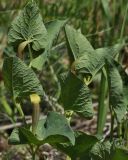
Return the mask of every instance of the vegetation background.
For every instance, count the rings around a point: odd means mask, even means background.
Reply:
[[[86,36],[93,46],[95,48],[107,46],[111,46],[119,41],[120,37],[123,37],[127,42],[128,38],[128,15],[125,18],[125,16],[128,8],[128,0],[37,0],[44,22],[45,23],[51,20],[56,19],[68,19],[68,24],[72,25],[77,29],[81,29],[81,32]],[[11,47],[7,46],[7,36],[9,28],[14,18],[16,17],[27,1],[28,0],[0,0],[0,153],[1,159],[15,160],[26,159],[30,159],[30,156],[26,148],[22,147],[12,147],[7,144],[7,138],[12,130],[13,126],[14,125],[10,126],[14,121],[18,120],[17,125],[20,125],[20,119],[17,115],[17,111],[14,110],[13,102],[10,101],[10,98],[4,87],[1,68],[3,63],[3,54],[7,54],[12,51]],[[67,69],[69,62],[67,56],[67,51],[64,44],[60,44],[61,41],[65,41],[63,31],[56,43],[61,46],[54,52],[50,58],[50,66],[49,64],[45,66],[45,70],[38,74],[41,81],[45,86],[46,91],[49,99],[45,102],[42,102],[42,109],[46,114],[48,109],[53,110],[61,110],[55,100],[58,93],[58,75],[63,71]],[[55,150],[53,150],[46,145],[43,153],[41,148],[39,152],[40,157],[42,157],[42,154],[52,160],[54,155],[58,156],[58,159],[63,159],[63,156]],[[99,77],[98,75],[91,86],[93,93],[93,100],[96,105],[98,94],[97,85],[99,85]],[[31,120],[30,116],[32,111],[29,102],[25,101],[23,107],[26,117],[30,122]],[[123,63],[127,68],[128,62],[128,49],[126,46],[122,51],[122,54],[124,54]],[[79,117],[75,117],[73,123],[79,127],[80,127],[81,121]],[[89,128],[86,124],[82,129],[90,132]],[[92,125],[94,126],[96,122]],[[51,81],[48,80],[51,79]]]

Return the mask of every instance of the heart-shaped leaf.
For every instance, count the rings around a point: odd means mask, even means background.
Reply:
[[[123,83],[123,91],[126,105],[128,106],[128,75],[125,70],[119,63],[115,62],[116,67],[117,67],[122,79]]]
[[[73,73],[69,72],[67,73],[62,74],[60,78],[61,90],[60,100],[63,105],[65,110],[72,110],[76,112],[81,115],[82,115],[87,118],[91,118],[93,115],[93,110],[91,96],[89,89],[85,84],[85,83],[76,77]]]
[[[17,57],[9,57],[4,59],[3,70],[4,80],[6,88],[7,87],[11,94],[14,98],[14,99],[21,100],[23,98],[25,98],[35,93],[41,96],[43,96],[44,93],[41,85],[36,75],[32,69],[30,68],[22,61]]]
[[[44,137],[45,141],[47,141],[52,144],[53,143],[58,142],[56,141],[60,142],[63,136],[64,137],[65,137],[69,139],[72,145],[73,144],[74,146],[75,140],[74,134],[68,123],[67,119],[63,116],[59,114],[54,112],[50,112],[47,117],[46,121],[44,125],[45,129],[45,132]],[[56,138],[55,136],[56,134]]]
[[[45,27],[43,23],[41,15],[39,14],[39,10],[35,2],[33,2],[29,1],[22,11],[20,13],[13,22],[8,35],[8,42],[14,46],[16,48],[18,48],[21,43],[24,44],[21,42],[28,42],[26,45],[29,43],[32,43],[32,49],[36,51],[38,51],[45,48],[47,43],[47,32]]]
[[[71,145],[67,143],[68,144],[64,143],[66,144],[58,144],[56,145],[57,149],[61,150],[62,151],[71,157],[71,159],[76,160],[74,159],[84,160],[89,158],[89,151],[93,145],[97,142],[98,142],[98,138],[95,136],[89,135],[85,133],[81,132],[75,132],[75,137],[76,139],[75,144],[76,145],[72,146]]]
[[[105,160],[110,159],[111,149],[111,143],[109,141],[105,141],[103,142],[98,142],[91,148],[90,155],[92,159],[93,160]]]
[[[121,121],[124,117],[126,113],[127,106],[125,102],[123,90],[123,82],[120,74],[117,67],[116,66],[113,60],[112,62],[107,61],[107,70],[108,78],[109,90],[109,94],[110,104],[112,107],[116,115],[118,122],[122,122]]]
[[[42,68],[45,63],[47,59],[50,54],[51,49],[54,42],[57,38],[59,34],[60,31],[66,23],[68,21],[64,20],[53,20],[55,21],[51,21],[47,23],[46,23],[45,27],[46,26],[48,34],[47,39],[47,43],[46,45],[45,52],[38,56],[37,58],[33,59],[31,63],[32,67],[33,67],[39,70],[42,70]]]
[[[9,143],[12,144],[30,144],[41,145],[45,143],[48,143],[52,145],[59,143],[69,142],[70,144],[74,145],[75,141],[75,138],[74,133],[69,125],[68,121],[67,120],[64,116],[59,114],[55,112],[50,112],[47,117],[47,118],[40,120],[37,127],[35,136],[32,132],[31,132],[29,128],[26,128],[22,127],[18,129],[14,129],[9,139]]]
[[[84,53],[88,52],[90,55],[94,50],[90,43],[86,38],[86,37],[83,36],[81,32],[76,30],[72,27],[68,25],[66,25],[65,29],[65,33],[66,37],[69,50],[69,56],[71,57],[72,61],[73,61],[82,56],[83,56]]]
[[[117,44],[111,47],[110,47],[95,49],[92,46],[89,42],[84,35],[80,34],[82,33],[78,31],[67,25],[66,24],[65,31],[69,52],[69,56],[71,60],[71,64],[73,61],[72,68],[73,72],[81,76],[86,79],[87,83],[86,81],[87,86],[92,80],[95,75],[105,64],[105,60],[106,58],[109,59],[115,57],[116,54],[120,51],[124,44]]]
[[[56,41],[61,30],[65,25],[67,21],[68,20],[55,20],[51,21],[45,24],[48,34],[48,39],[46,49],[48,52],[50,50],[52,46]]]
[[[117,44],[111,47],[101,48],[94,50],[96,51],[91,52],[91,54],[87,52],[84,52],[83,56],[79,57],[74,63],[74,69],[77,75],[83,75],[87,80],[89,75],[90,76],[90,80],[88,80],[89,82],[87,83],[90,83],[93,78],[98,72],[98,71],[102,69],[102,68],[105,64],[105,60],[107,59],[111,59],[116,56],[116,55],[120,50],[122,48],[123,44]]]

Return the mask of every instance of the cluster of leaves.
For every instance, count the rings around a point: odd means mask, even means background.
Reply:
[[[77,30],[66,24],[67,20],[55,20],[44,24],[38,8],[35,2],[29,1],[21,12],[12,23],[8,36],[8,41],[17,54],[13,55],[10,54],[4,58],[3,71],[5,85],[16,104],[20,104],[23,99],[28,99],[32,94],[36,94],[43,99],[45,93],[43,88],[38,79],[36,74],[33,69],[41,70],[48,59],[50,55],[52,47],[61,29],[64,27],[67,46],[70,59],[70,66],[68,71],[60,75],[61,92],[59,101],[62,104],[65,111],[72,111],[84,117],[89,119],[93,117],[93,111],[91,94],[88,86],[92,81],[96,74],[104,70],[104,74],[108,82],[109,98],[109,103],[119,125],[125,117],[128,103],[127,98],[127,92],[128,86],[127,81],[128,77],[122,67],[115,59],[124,44],[120,43],[110,47],[94,49],[85,36],[82,35],[81,31]],[[27,144],[38,147],[44,143],[48,143],[67,154],[73,159],[79,158],[80,160],[91,159],[97,160],[95,159],[104,160],[105,159],[118,160],[119,155],[123,159],[127,159],[126,150],[103,139],[96,135],[89,135],[85,133],[77,131],[73,131],[68,120],[67,120],[65,116],[55,112],[49,112],[46,118],[39,120],[35,133],[32,132],[31,126],[27,125],[23,127],[14,129],[9,139],[9,144]]]

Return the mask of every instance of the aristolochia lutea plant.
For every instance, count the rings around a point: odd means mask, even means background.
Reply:
[[[5,85],[9,92],[13,102],[23,120],[23,126],[13,130],[9,138],[9,144],[17,145],[24,144],[28,144],[31,150],[32,160],[36,159],[36,152],[41,145],[48,143],[59,150],[67,154],[67,159],[69,158],[73,160],[86,160],[84,159],[93,160],[106,160],[118,160],[118,156],[123,156],[126,160],[128,157],[125,151],[127,151],[127,142],[128,138],[127,134],[127,119],[126,114],[128,102],[127,99],[128,77],[121,65],[116,59],[119,54],[119,52],[125,44],[121,42],[110,47],[94,49],[93,47],[81,32],[66,24],[68,20],[54,20],[44,24],[37,4],[33,1],[29,0],[23,9],[13,21],[8,34],[8,43],[13,49],[15,55],[10,53],[4,57],[3,72]],[[45,64],[48,62],[52,52],[54,43],[58,36],[60,31],[63,27],[64,29],[70,64],[69,69],[60,75],[59,80],[61,90],[58,103],[62,105],[65,113],[63,115],[54,111],[48,113],[46,117],[40,118],[40,102],[43,101],[46,95],[43,87],[38,78],[38,71],[42,71]],[[93,110],[91,94],[89,87],[89,85],[97,74],[101,74],[101,82],[99,100],[98,120],[97,127],[97,135],[92,135],[79,131],[73,131],[70,126],[70,122],[74,113],[86,119],[91,119],[93,116]],[[31,102],[33,107],[32,120],[32,125],[27,124],[22,108],[22,104],[25,99]],[[105,139],[103,136],[103,130],[108,109],[111,111],[111,139]],[[116,142],[113,137],[113,127],[115,121],[118,129],[118,137]],[[122,126],[124,125],[125,132],[122,134]],[[108,103],[104,103],[106,99]]]

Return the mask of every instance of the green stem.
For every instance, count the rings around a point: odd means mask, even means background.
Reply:
[[[33,59],[33,57],[31,49],[30,44],[28,44],[28,47],[30,59],[31,62]]]
[[[125,14],[123,21],[122,28],[121,29],[120,40],[122,41],[125,27],[127,17],[128,7],[128,1],[127,4]]]
[[[55,82],[57,86],[57,90],[58,88],[56,95],[55,94],[56,99],[58,99],[60,95],[61,89],[60,84],[58,82],[58,78],[52,66],[53,65],[50,65],[49,61],[48,63],[50,67],[49,68]]]
[[[40,105],[38,104],[33,104],[33,108],[32,121],[32,132],[35,134],[38,123],[40,114]]]
[[[110,109],[111,113],[111,126],[110,137],[110,141],[114,140],[113,139],[114,126],[114,111],[113,113],[112,109]]]
[[[122,138],[122,123],[118,123],[118,136],[121,141]]]
[[[33,153],[32,156],[32,160],[35,160],[35,153]]]
[[[36,158],[36,150],[34,145],[30,145],[31,154],[32,156],[32,160],[35,160]]]
[[[97,134],[102,135],[103,133],[103,129],[105,124],[107,112],[108,110],[108,106],[104,104],[105,99],[107,91],[107,81],[105,75],[106,74],[102,71],[101,77],[101,81],[100,92],[99,99],[98,114],[97,129]]]
[[[12,117],[12,115],[13,113],[11,108],[7,102],[5,97],[3,95],[0,99],[1,103],[3,106],[8,116]]]
[[[0,101],[5,110],[6,113],[10,119],[12,123],[15,123],[15,118],[13,114],[13,112],[6,99],[5,96],[2,96],[0,99]]]
[[[21,106],[20,103],[15,103],[17,102],[13,99],[14,104],[16,107],[20,115],[23,120],[24,124],[26,125],[25,115],[24,114]]]
[[[128,148],[128,120],[126,119],[124,123],[124,127],[125,131],[124,129],[124,135],[126,143],[126,147]]]
[[[128,2],[126,8],[125,12],[125,16],[124,17],[122,26],[120,36],[120,41],[122,44],[123,38],[125,27],[127,17],[128,7]],[[118,62],[122,63],[121,62],[121,56],[122,58],[121,54],[118,54],[117,57]]]

